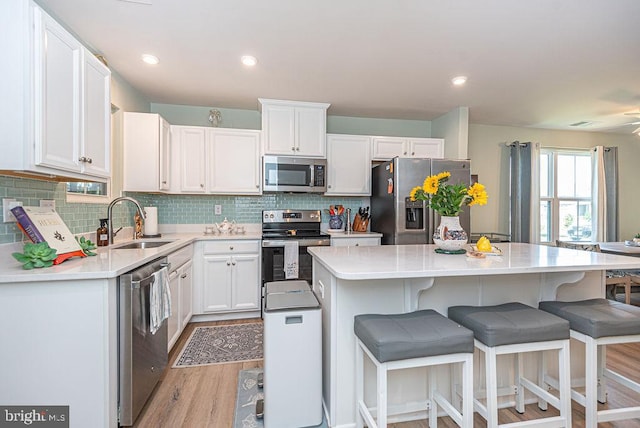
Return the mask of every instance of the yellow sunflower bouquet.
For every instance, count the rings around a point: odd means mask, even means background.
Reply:
[[[451,184],[447,183],[451,175],[450,172],[443,172],[436,175],[428,176],[424,181],[423,185],[414,187],[409,194],[412,201],[419,200],[427,201],[429,206],[442,216],[458,216],[465,205],[486,205],[488,197],[485,187],[479,183],[475,183],[468,187],[463,184]]]

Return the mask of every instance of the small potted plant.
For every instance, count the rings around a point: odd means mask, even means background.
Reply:
[[[633,240],[634,242],[639,243],[640,243],[640,233],[638,233],[634,236]]]

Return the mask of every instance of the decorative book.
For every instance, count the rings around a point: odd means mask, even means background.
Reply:
[[[46,207],[37,207],[20,206],[10,209],[17,221],[18,226],[33,243],[47,242],[49,246],[57,251],[57,256],[53,264],[59,264],[65,260],[75,256],[86,257],[79,244],[59,215],[54,209]]]

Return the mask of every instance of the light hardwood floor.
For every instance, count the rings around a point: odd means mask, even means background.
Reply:
[[[168,368],[151,398],[144,409],[135,426],[139,428],[232,428],[238,376],[240,370],[262,366],[262,361],[254,362],[222,364],[190,368]],[[607,350],[608,367],[636,380],[640,379],[640,344],[609,346]],[[613,384],[609,389],[609,403],[601,408],[628,406],[640,403],[640,394]],[[548,412],[541,412],[536,405],[527,405],[525,415],[520,415],[512,409],[502,409],[499,414],[500,424],[558,414],[550,405]],[[195,326],[200,326],[252,322],[257,320],[244,320],[189,324],[169,355],[170,367]],[[640,428],[640,420],[629,420],[619,422],[599,424],[599,428]],[[584,413],[582,408],[573,404],[573,427],[580,428],[584,427]],[[389,428],[428,428],[426,421],[390,424]],[[438,427],[457,427],[450,418],[438,419]],[[476,414],[473,426],[480,428],[486,427],[484,420]]]

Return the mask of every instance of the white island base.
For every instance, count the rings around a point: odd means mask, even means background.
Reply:
[[[323,310],[323,400],[330,427],[343,428],[355,426],[354,360],[355,346],[353,327],[353,316],[364,313],[399,313],[422,309],[434,309],[446,316],[448,307],[456,305],[491,305],[516,301],[536,307],[540,300],[577,300],[604,296],[604,268],[638,268],[640,261],[625,257],[525,244],[503,244],[504,256],[481,259],[435,254],[431,245],[417,245],[366,247],[315,247],[308,250],[314,257],[313,289],[321,302]],[[425,370],[411,369],[393,374],[388,380],[389,422],[395,422],[426,418],[427,380]],[[513,356],[501,356],[498,386],[513,392]],[[365,364],[365,400],[371,407],[375,402],[374,393],[375,377],[372,365]],[[580,345],[572,343],[572,373],[581,378],[583,368]],[[484,383],[482,359],[474,357],[476,388]],[[531,355],[525,358],[526,375],[535,380],[537,371]],[[438,385],[450,385],[450,370],[444,366],[439,374]],[[501,405],[506,406],[514,403],[514,395],[502,396]],[[551,357],[549,363],[551,372],[555,369]]]

